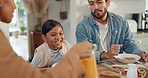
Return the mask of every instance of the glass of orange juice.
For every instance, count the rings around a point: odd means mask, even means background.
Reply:
[[[91,57],[87,58],[88,59],[83,59],[81,60],[85,67],[87,72],[86,75],[86,77],[84,78],[98,78],[98,75],[96,63],[95,52],[93,48]],[[94,49],[95,47],[97,45],[94,45]]]

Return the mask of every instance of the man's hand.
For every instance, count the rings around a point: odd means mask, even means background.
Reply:
[[[114,56],[118,55],[120,51],[120,49],[122,46],[122,44],[112,44],[110,50],[108,52],[104,52],[101,57],[101,59],[110,59],[114,58]]]
[[[139,57],[140,55],[141,57],[144,61],[148,61],[148,53],[142,52],[138,53]]]

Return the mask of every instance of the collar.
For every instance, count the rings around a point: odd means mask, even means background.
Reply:
[[[94,15],[90,14],[87,19],[90,19],[89,22],[91,26],[93,26],[97,25],[96,21],[93,16]],[[108,17],[106,18],[108,18],[108,22],[110,22],[113,17],[113,14],[109,12],[106,13],[108,13]]]
[[[59,52],[62,56],[66,53],[64,48],[66,48],[64,43],[62,43],[62,47],[57,50],[56,51]],[[54,51],[53,49],[51,53],[51,50],[49,47],[47,42],[44,42],[46,49],[47,47],[47,52],[48,52],[52,55],[54,54],[52,52],[55,52],[55,49]]]
[[[94,26],[97,25],[97,24],[92,14],[91,13],[88,17],[89,20],[90,18],[89,23],[90,21],[90,26]]]

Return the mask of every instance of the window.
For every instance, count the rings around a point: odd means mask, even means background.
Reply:
[[[27,61],[28,61],[29,56],[28,41],[27,30],[26,32],[27,26],[27,12],[24,7],[23,4],[22,0],[15,0],[16,6],[17,7],[14,13],[14,17],[12,19],[12,23],[11,21],[9,29],[10,37],[10,43],[13,49],[18,55],[22,57]]]

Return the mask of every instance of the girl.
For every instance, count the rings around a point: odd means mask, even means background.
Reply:
[[[45,42],[42,44],[37,48],[36,48],[34,57],[31,63],[33,66],[38,67],[50,67],[58,62],[62,57],[63,56],[66,54],[71,47],[71,45],[65,40],[64,39],[64,33],[62,25],[58,22],[54,20],[50,19],[48,20],[43,24],[42,29],[42,37]]]

